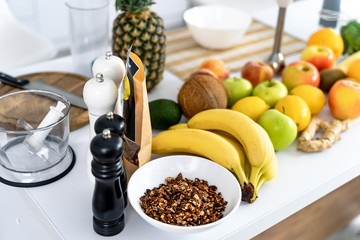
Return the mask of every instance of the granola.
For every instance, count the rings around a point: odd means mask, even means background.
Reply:
[[[173,225],[186,226],[193,226],[202,225],[213,222],[223,217],[223,211],[225,210],[227,203],[222,197],[221,193],[216,193],[217,187],[213,185],[209,186],[207,181],[196,178],[194,181],[186,178],[184,180],[180,172],[176,178],[169,177],[165,179],[166,184],[160,184],[157,188],[155,187],[151,190],[148,188],[142,197],[140,197],[141,203],[140,202],[141,207],[147,215],[159,221]]]

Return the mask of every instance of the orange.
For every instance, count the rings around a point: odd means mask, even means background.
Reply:
[[[358,59],[356,60],[350,64],[350,65],[347,72],[347,76],[355,79],[358,81],[360,81],[360,59]]]
[[[207,69],[211,71],[215,74],[218,79],[223,80],[224,80],[229,77],[229,74],[230,72],[225,63],[220,59],[215,58],[213,59],[208,59],[203,61],[200,66],[200,69]]]
[[[325,95],[322,90],[316,87],[311,85],[304,84],[296,87],[291,90],[289,94],[298,96],[305,100],[309,107],[312,115],[320,113],[324,107],[326,103],[326,99]]]
[[[257,96],[249,96],[239,100],[233,105],[231,109],[242,113],[253,119],[256,123],[257,122],[261,115],[271,107],[261,98]]]
[[[298,131],[299,132],[305,129],[308,125],[311,119],[311,113],[310,109],[308,105],[303,99],[298,96],[294,95],[288,95],[283,98],[279,100],[276,104],[274,108],[292,119],[296,123]]]
[[[321,45],[326,46],[332,49],[334,53],[336,59],[342,55],[344,48],[344,43],[342,38],[341,35],[334,31],[333,29],[329,28],[323,28],[313,33],[312,34],[309,38],[307,42],[307,45]]]

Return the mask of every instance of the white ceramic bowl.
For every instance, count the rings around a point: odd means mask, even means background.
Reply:
[[[137,170],[131,177],[128,184],[128,195],[129,201],[137,213],[146,221],[157,228],[167,231],[181,233],[190,233],[202,231],[213,227],[227,221],[232,214],[238,209],[241,199],[241,191],[239,183],[233,175],[226,169],[210,160],[194,156],[182,155],[173,155],[156,159],[149,162]],[[140,205],[140,197],[144,195],[146,189],[151,189],[158,186],[162,183],[165,183],[165,179],[168,177],[175,177],[180,173],[182,173],[183,177],[193,180],[196,178],[207,180],[209,185],[214,185],[218,188],[217,192],[221,192],[224,200],[228,202],[222,218],[212,223],[198,226],[178,226],[164,223],[156,220],[146,215]]]
[[[247,30],[251,23],[252,19],[247,13],[239,9],[215,5],[208,5],[204,6],[200,6],[191,8],[186,10],[183,16],[185,22],[195,41],[202,46],[211,49],[224,49],[232,47],[237,44]]]

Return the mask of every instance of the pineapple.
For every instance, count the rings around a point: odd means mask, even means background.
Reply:
[[[114,55],[116,55],[125,60],[128,49],[132,46],[132,51],[141,58],[146,69],[146,78],[147,90],[149,91],[162,80],[165,62],[166,37],[164,31],[163,20],[155,13],[151,11],[149,7],[155,3],[151,0],[116,0],[116,10],[123,10],[114,21],[113,29],[112,50]]]

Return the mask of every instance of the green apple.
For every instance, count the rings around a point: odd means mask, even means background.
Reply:
[[[297,135],[297,127],[294,121],[289,117],[275,109],[270,109],[263,113],[258,120],[258,124],[262,126],[268,134],[271,140],[275,150],[278,151],[286,148],[296,139]]]
[[[287,87],[281,82],[276,80],[269,80],[271,81],[267,81],[259,83],[254,89],[252,95],[262,98],[272,109],[276,103],[282,98],[286,96],[288,93]]]
[[[232,77],[228,78],[223,81],[223,85],[226,91],[228,102],[228,107],[230,107],[236,102],[240,99],[251,95],[253,89],[250,81],[246,79],[242,78],[235,77]]]

